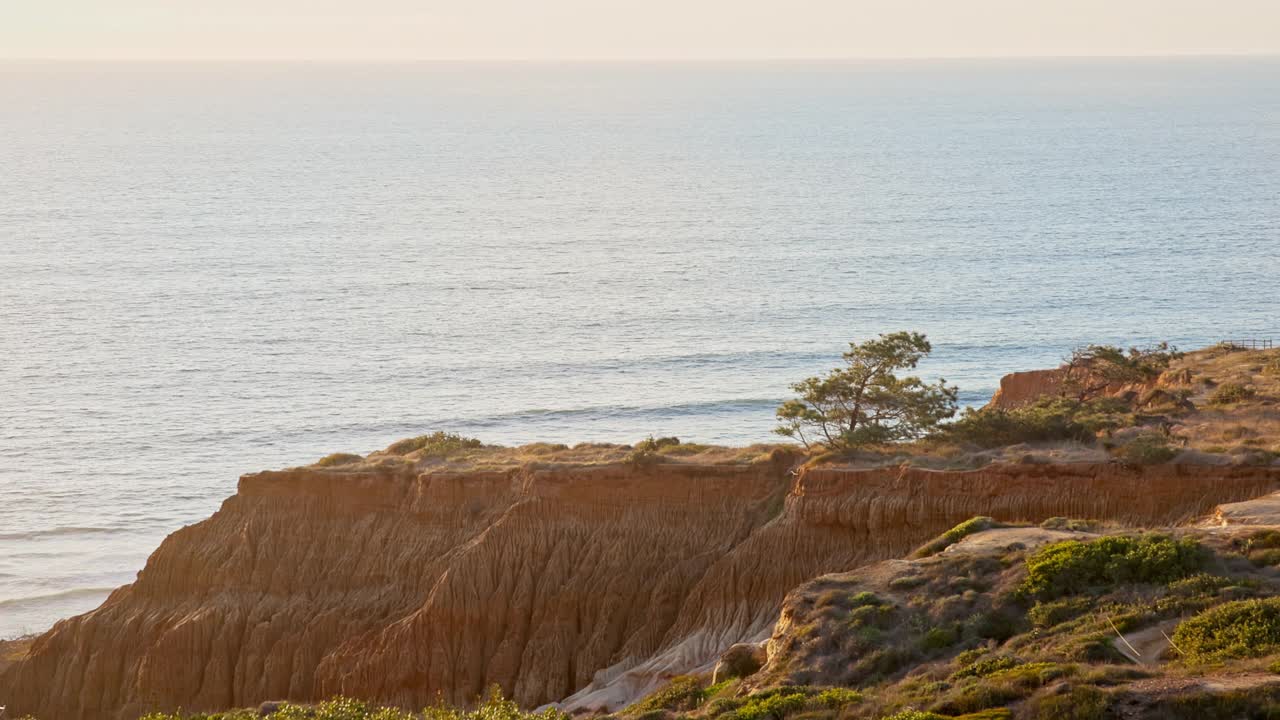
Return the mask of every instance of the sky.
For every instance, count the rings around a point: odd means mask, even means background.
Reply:
[[[0,58],[113,59],[506,60],[573,60],[1074,56],[1233,54],[1280,54],[1280,0],[0,0]]]

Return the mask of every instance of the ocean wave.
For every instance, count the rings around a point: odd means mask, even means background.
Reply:
[[[106,596],[116,588],[76,588],[53,593],[0,600],[0,612],[7,609],[31,607],[50,604],[83,598],[88,598],[98,596]]]
[[[48,537],[52,537],[97,534],[116,534],[124,531],[118,529],[99,527],[77,527],[67,526],[43,530],[34,530],[25,532],[7,533],[0,533],[0,540],[33,540]]]

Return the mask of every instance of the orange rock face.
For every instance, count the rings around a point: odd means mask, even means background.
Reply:
[[[96,611],[60,623],[36,641],[27,657],[0,674],[0,699],[13,712],[60,720],[125,720],[154,709],[224,709],[278,699],[309,700],[340,693],[415,708],[432,703],[438,695],[466,703],[494,682],[527,706],[562,700],[568,708],[616,708],[673,674],[711,666],[728,646],[768,638],[786,592],[811,577],[905,554],[932,536],[976,514],[1031,521],[1053,516],[1090,517],[1144,524],[1170,524],[1208,512],[1215,504],[1257,497],[1280,487],[1280,472],[1261,468],[1180,466],[1129,468],[1118,465],[1001,465],[964,473],[896,468],[861,470],[822,467],[792,475],[791,459],[779,454],[755,465],[614,465],[444,473],[304,469],[248,475],[215,515],[166,538],[133,584],[119,589]]]

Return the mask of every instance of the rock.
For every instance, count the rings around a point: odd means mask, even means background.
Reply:
[[[747,677],[758,671],[764,664],[766,660],[766,652],[763,645],[755,643],[740,643],[732,646],[722,654],[714,670],[712,683],[714,684],[726,679]]]

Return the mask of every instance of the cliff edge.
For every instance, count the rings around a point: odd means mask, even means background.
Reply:
[[[62,720],[129,720],[149,710],[238,708],[277,699],[307,701],[339,694],[419,708],[438,698],[467,703],[494,682],[526,707],[562,700],[569,709],[615,709],[677,674],[710,667],[731,644],[768,639],[786,594],[805,580],[905,554],[924,541],[976,514],[1031,522],[1054,516],[1091,517],[1135,525],[1169,525],[1207,513],[1219,504],[1257,497],[1278,489],[1280,470],[1245,466],[1082,464],[998,464],[971,471],[935,471],[906,467],[799,467],[799,457],[776,450],[736,464],[645,458],[595,464],[541,463],[466,469],[405,464],[316,467],[248,475],[212,518],[174,533],[158,548],[134,583],[116,590],[98,610],[58,623],[0,675],[0,695],[12,712]]]

